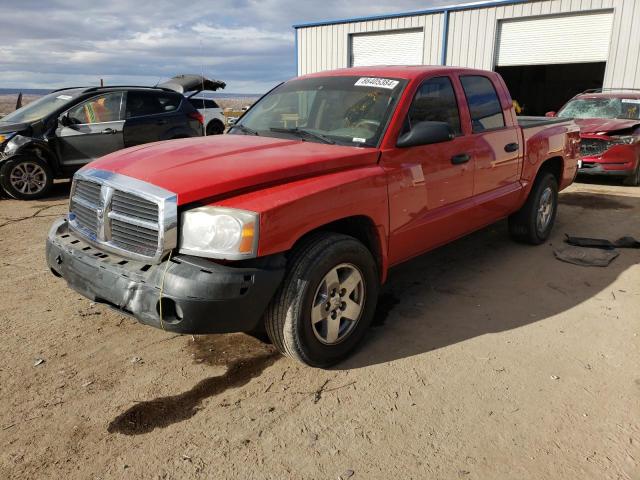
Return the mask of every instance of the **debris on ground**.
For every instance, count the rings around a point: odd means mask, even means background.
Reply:
[[[45,360],[41,358],[37,358],[39,359],[36,359],[33,366],[38,366],[46,362],[45,361]]]
[[[554,254],[557,259],[561,261],[581,266],[588,266],[605,267],[609,265],[613,260],[619,256],[619,252],[615,250],[605,250],[597,248],[582,247],[576,246],[568,246],[554,249]]]

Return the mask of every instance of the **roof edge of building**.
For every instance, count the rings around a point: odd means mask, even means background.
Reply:
[[[295,29],[305,28],[355,22],[380,20],[404,17],[443,13],[447,12],[485,8],[515,4],[526,3],[531,0],[487,0],[478,2],[459,4],[413,11],[357,17],[296,24],[291,26]]]

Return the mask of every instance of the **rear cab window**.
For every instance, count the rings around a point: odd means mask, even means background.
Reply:
[[[126,114],[126,119],[143,116],[174,112],[179,108],[181,101],[181,96],[169,93],[162,93],[142,91],[130,91],[127,93]]]
[[[453,84],[448,76],[432,78],[424,81],[416,93],[410,107],[403,129],[403,133],[410,131],[414,124],[425,121],[437,121],[447,123],[457,137],[462,134],[459,110]]]
[[[468,75],[459,77],[462,85],[468,105],[472,126],[472,132],[476,133],[503,128],[506,126],[501,104],[493,82],[487,77],[479,75]]]

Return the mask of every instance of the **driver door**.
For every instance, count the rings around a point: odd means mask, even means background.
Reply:
[[[124,108],[124,92],[111,92],[94,97],[75,106],[64,114],[65,120],[61,120],[55,133],[58,154],[63,167],[70,166],[80,166],[109,153],[124,148],[123,130],[124,120],[123,114]]]

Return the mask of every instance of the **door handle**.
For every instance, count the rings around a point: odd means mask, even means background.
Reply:
[[[518,151],[519,147],[519,144],[517,143],[510,143],[504,146],[504,151],[507,152],[513,152]]]
[[[102,134],[113,134],[117,133],[117,131],[111,128],[107,128],[101,131]]]
[[[156,123],[156,125],[164,125],[168,123],[168,121],[166,120],[157,120]]]
[[[470,158],[471,158],[468,154],[464,153],[462,154],[454,155],[451,159],[451,163],[455,165],[463,164],[469,162]]]

